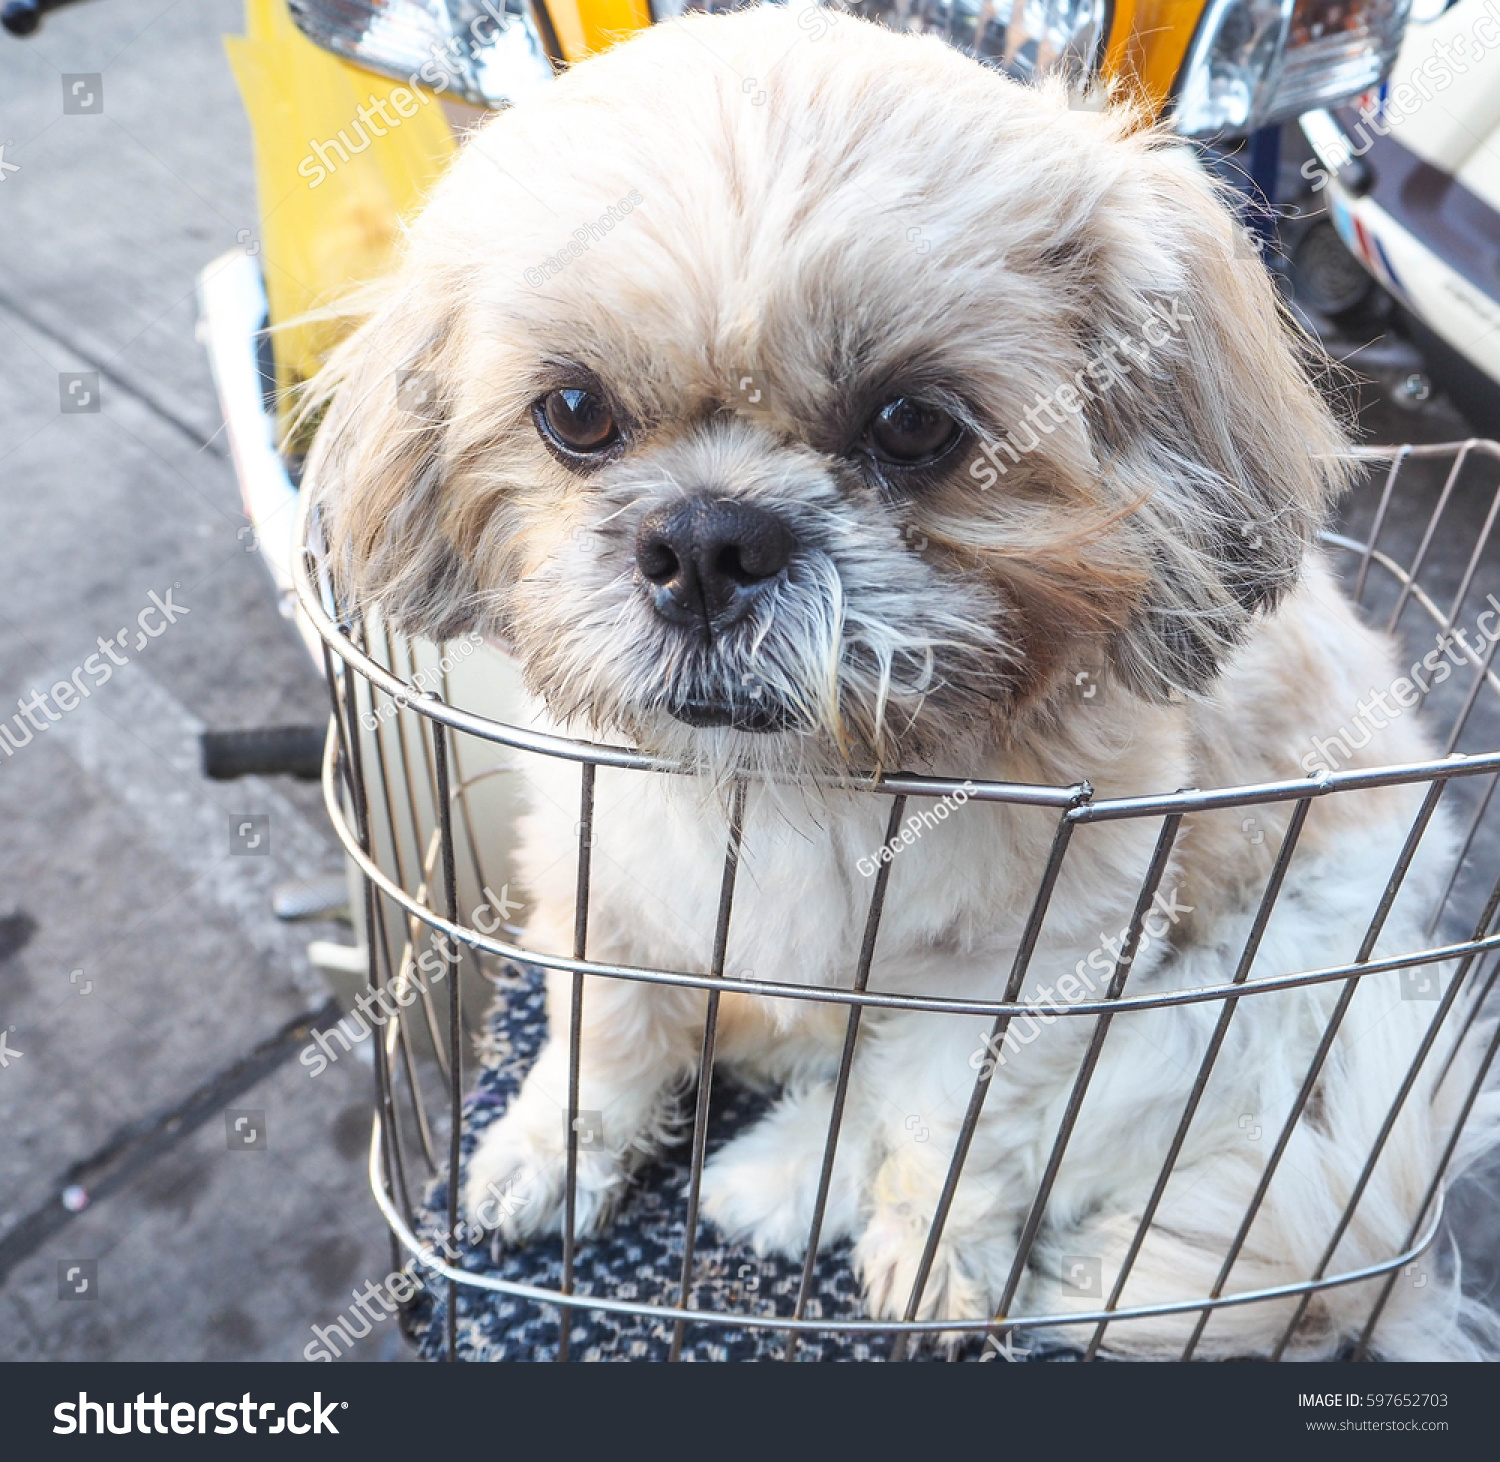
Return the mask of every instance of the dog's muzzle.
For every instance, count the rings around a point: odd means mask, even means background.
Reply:
[[[653,511],[642,520],[636,536],[636,567],[657,616],[680,629],[699,636],[710,651],[717,640],[741,622],[785,573],[798,543],[789,528],[773,513],[739,500],[697,495]],[[727,726],[761,733],[784,729],[787,719],[781,707],[752,698],[730,702],[686,695],[667,706],[673,717],[696,727]]]

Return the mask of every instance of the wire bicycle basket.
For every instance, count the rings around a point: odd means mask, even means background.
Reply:
[[[920,1337],[1056,1337],[1088,1359],[1108,1350],[1111,1329],[1166,1311],[1197,1319],[1185,1359],[1216,1310],[1259,1303],[1293,1307],[1277,1359],[1319,1292],[1359,1285],[1369,1311],[1353,1355],[1364,1357],[1397,1282],[1438,1240],[1448,1170],[1500,1043],[1490,1034],[1401,1247],[1354,1270],[1333,1267],[1338,1233],[1314,1271],[1277,1287],[1235,1288],[1234,1263],[1291,1133],[1306,1114],[1328,1043],[1361,980],[1380,972],[1453,969],[1411,1070],[1390,1072],[1390,1129],[1424,1059],[1477,1023],[1500,968],[1500,841],[1486,820],[1500,771],[1500,677],[1493,664],[1500,636],[1466,650],[1459,673],[1425,697],[1420,716],[1442,753],[1431,761],[1241,786],[1099,798],[1088,785],[1040,786],[890,774],[857,785],[888,808],[888,838],[910,808],[955,795],[1049,811],[1057,828],[1003,1001],[903,994],[868,985],[892,864],[882,863],[872,879],[861,946],[847,952],[848,981],[836,986],[761,979],[725,969],[747,785],[734,786],[716,924],[704,931],[705,967],[678,970],[603,963],[589,957],[588,910],[597,770],[676,778],[683,769],[627,747],[590,744],[530,730],[475,708],[493,686],[497,660],[472,640],[447,648],[417,645],[332,597],[305,503],[295,575],[301,607],[321,638],[334,709],[323,778],[328,813],[362,881],[371,987],[393,996],[375,1048],[376,1106],[370,1145],[371,1190],[410,1268],[435,1285],[428,1353],[455,1359],[475,1348],[460,1343],[460,1318],[493,1303],[549,1322],[548,1355],[578,1354],[575,1328],[587,1314],[655,1338],[669,1359],[682,1358],[687,1337],[754,1335],[759,1354],[794,1359],[833,1336],[849,1356],[907,1357]],[[1094,1055],[1111,1026],[1174,1005],[1209,1005],[1218,1019],[1121,1275],[1090,1304],[1018,1314],[1012,1304],[1045,1222],[1054,1179],[1075,1131],[1093,1067],[1085,1057],[1029,1207],[1001,1306],[985,1318],[882,1319],[826,1304],[818,1241],[862,1017],[879,1008],[989,1018],[994,1043],[1038,1007],[1018,994],[1075,828],[1141,818],[1160,827],[1124,948],[1135,948],[1184,816],[1287,804],[1293,808],[1239,959],[1213,985],[1140,992],[1118,977],[1097,997],[1051,1007],[1052,1016],[1085,1022]],[[709,1134],[718,999],[725,993],[831,1005],[847,1022],[807,1255],[767,1289],[719,1250],[710,1275],[698,1203]],[[619,979],[705,993],[704,1041],[681,1194],[666,1192],[655,1219],[669,1225],[671,1281],[649,1298],[631,1255],[591,1265],[583,1283],[577,1223],[579,1018],[586,985]],[[1274,1127],[1256,1197],[1211,1291],[1145,1307],[1120,1298],[1239,1003],[1320,984],[1343,990],[1299,1099]],[[486,1036],[471,996],[492,985],[517,1008],[541,1008],[517,970],[559,971],[572,979],[570,1100],[559,1262],[531,1274],[486,1262],[482,1247],[460,1245],[460,1169],[480,1101],[467,1085],[465,1046]],[[1500,443],[1471,442],[1360,450],[1367,469],[1341,531],[1324,534],[1325,550],[1366,617],[1407,640],[1449,639],[1500,587],[1493,532],[1500,512]],[[1423,790],[1421,806],[1358,957],[1338,966],[1249,975],[1254,952],[1289,878],[1304,818],[1317,799],[1399,785]],[[512,771],[522,757],[576,768],[575,936],[572,957],[533,951],[510,919],[509,872],[496,832],[516,816]],[[1428,948],[1373,957],[1374,937],[1440,799],[1457,817],[1459,844],[1434,907],[1425,911]],[[924,1258],[929,1267],[993,1073],[978,1069]],[[410,975],[428,947],[456,966],[439,999]],[[1433,551],[1441,533],[1474,535],[1463,563]],[[1351,1222],[1363,1188],[1348,1197],[1339,1232]],[[1365,1159],[1366,1178],[1379,1160],[1383,1134]]]

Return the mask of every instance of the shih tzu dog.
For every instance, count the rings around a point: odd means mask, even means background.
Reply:
[[[841,16],[812,32],[778,7],[665,24],[586,63],[474,134],[414,225],[392,286],[328,366],[309,478],[342,590],[403,628],[439,639],[475,629],[507,644],[523,669],[538,727],[641,746],[689,774],[598,773],[588,957],[658,969],[707,970],[734,782],[749,786],[726,973],[847,989],[879,866],[890,879],[869,989],[971,1000],[1001,1000],[1058,826],[1058,809],[961,798],[887,842],[888,799],[859,788],[879,770],[1063,787],[1087,780],[1097,798],[1300,778],[1307,751],[1398,673],[1392,643],[1361,626],[1312,544],[1346,472],[1345,444],[1283,321],[1267,271],[1190,155],[1126,111],[1070,108],[1064,87],[1015,85],[945,46]],[[1130,1259],[1119,1307],[1160,1306],[1351,1272],[1402,1253],[1470,1082],[1476,1058],[1439,1040],[1397,1102],[1432,1015],[1391,970],[1359,980],[1268,1188],[1256,1189],[1340,999],[1343,981],[1241,998],[1142,1241],[1134,1243],[1219,1016],[1219,1001],[1119,1015],[1107,1031],[1009,1315],[1096,1309]],[[1162,824],[1137,817],[1075,828],[1020,993],[1043,1009],[991,1042],[986,1017],[870,1008],[856,1050],[821,1242],[849,1240],[872,1316],[954,1318],[993,1316],[1097,1022],[1058,1009],[1103,995]],[[710,1158],[702,1212],[729,1237],[795,1256],[807,1242],[846,1020],[844,1006],[730,994],[721,1001],[716,1068],[777,1092],[770,1115]],[[582,1003],[580,1108],[602,1114],[603,1145],[579,1153],[577,1229],[599,1231],[642,1161],[678,1130],[703,1039],[703,991],[591,977]],[[1295,802],[1193,813],[1182,822],[1124,992],[1221,985],[1233,978]],[[1339,792],[1314,801],[1249,979],[1355,962],[1423,796],[1421,785]],[[569,975],[552,975],[552,1041],[467,1166],[471,1207],[506,1182],[530,1198],[501,1220],[508,1243],[558,1227],[564,1180]],[[578,768],[528,757],[531,797],[518,836],[538,952],[572,953]],[[1378,1354],[1409,1357],[1483,1354],[1490,1324],[1436,1258],[1396,1283],[1375,1337]],[[1373,954],[1414,952],[1451,842],[1441,815],[1430,822]],[[1377,1279],[1312,1294],[1288,1354],[1316,1359],[1347,1351],[1382,1288]],[[1296,1296],[1215,1309],[1195,1349],[1200,1358],[1269,1354],[1299,1305]],[[1106,1352],[1149,1357],[1180,1354],[1199,1313],[1166,1310],[1111,1326]],[[915,1284],[964,1113],[981,1067],[992,1079],[925,1283]],[[1395,715],[1347,765],[1416,762],[1433,754],[1410,715]],[[403,410],[397,379],[424,371],[431,404]],[[1469,1117],[1470,1149],[1494,1142],[1488,1098]],[[1059,1284],[1080,1258],[1093,1283]]]

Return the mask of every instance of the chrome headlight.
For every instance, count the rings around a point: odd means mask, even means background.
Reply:
[[[323,48],[377,73],[485,107],[506,106],[554,74],[529,7],[521,0],[288,0],[297,28]]]
[[[1105,32],[1107,5],[1102,0],[958,0],[857,0],[842,7],[894,29],[936,34],[980,60],[1024,81],[1058,72],[1077,84],[1088,81],[1096,72]]]
[[[1047,74],[1060,73],[1081,88],[1096,75],[1107,27],[1108,0],[818,0],[823,8],[858,15],[894,30],[936,35],[968,54],[1016,78],[1028,81]],[[653,16],[658,20],[690,11],[720,12],[739,8],[744,0],[650,0]]]
[[[1174,116],[1176,130],[1187,136],[1242,135],[1360,93],[1384,79],[1394,62],[1404,30],[1411,0],[1213,0],[1203,17],[1180,78]]]

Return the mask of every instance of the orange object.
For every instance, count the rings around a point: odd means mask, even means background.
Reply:
[[[1159,114],[1171,93],[1172,87],[1193,40],[1204,5],[1201,0],[1116,0],[1111,29],[1102,69],[1107,78],[1119,80],[1145,103],[1154,117]]]
[[[637,31],[650,27],[652,19],[647,0],[550,0],[546,7],[565,59],[573,63],[607,48]]]

